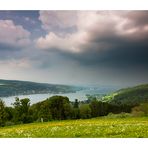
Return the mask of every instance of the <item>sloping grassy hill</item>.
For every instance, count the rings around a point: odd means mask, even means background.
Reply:
[[[139,118],[127,117],[129,118],[98,118],[94,119],[78,120],[74,120],[56,121],[41,123],[26,124],[7,127],[1,127],[0,130],[0,137],[11,137],[15,138],[24,137],[61,137],[59,138],[65,137],[69,138],[74,137],[90,137],[88,138],[95,137],[148,137],[148,119],[147,117],[143,117]]]
[[[78,90],[82,88],[72,86],[64,85],[52,84],[42,83],[38,83],[26,81],[9,80],[4,80],[0,79],[0,97],[5,97],[9,96],[22,95],[34,94],[41,93],[63,93],[76,92],[74,91]]]
[[[148,84],[144,84],[146,85],[141,85],[133,87],[123,89],[119,90],[114,93],[110,95],[105,97],[104,100],[111,102],[109,103],[118,104],[125,104],[134,105],[139,104],[144,102],[148,102]]]

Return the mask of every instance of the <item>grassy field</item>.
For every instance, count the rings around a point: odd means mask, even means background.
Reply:
[[[12,126],[5,127],[1,127],[0,130],[0,137],[15,137],[13,138],[20,137],[39,137],[37,138],[44,137],[42,138],[49,137],[57,137],[62,138],[67,137],[65,138],[80,137],[86,137],[90,138],[97,137],[112,137],[110,138],[117,137],[136,137],[140,138],[144,137],[148,137],[148,119],[147,117],[143,117],[135,118],[132,117],[128,118],[100,118],[81,120],[71,120],[59,121],[55,121],[40,123],[25,124]]]

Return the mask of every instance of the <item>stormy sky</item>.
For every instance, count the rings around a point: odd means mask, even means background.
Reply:
[[[148,83],[148,11],[0,11],[0,79],[13,79],[52,83],[63,84],[86,85],[90,84],[93,85],[110,85],[129,86],[144,83]]]

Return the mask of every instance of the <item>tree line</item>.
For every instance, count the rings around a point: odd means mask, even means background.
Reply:
[[[111,113],[115,113],[115,114],[123,112],[130,113],[133,106],[127,105],[117,105],[105,102],[98,101],[98,100],[94,98],[94,99],[82,101],[78,101],[76,98],[74,102],[69,101],[69,97],[59,96],[53,96],[41,102],[35,103],[37,104],[30,105],[30,99],[26,98],[23,99],[15,98],[15,102],[14,102],[12,107],[6,107],[4,101],[0,100],[0,126],[4,126],[18,124],[26,123],[39,122],[44,122],[54,120],[79,119],[86,119],[96,117],[109,115],[107,114]]]

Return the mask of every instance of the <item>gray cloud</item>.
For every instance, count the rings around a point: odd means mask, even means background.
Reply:
[[[72,53],[71,56],[80,62],[80,64],[106,66],[110,66],[119,68],[122,66],[126,67],[126,66],[130,67],[137,66],[144,66],[144,67],[148,66],[148,27],[148,22],[146,21],[146,17],[148,17],[148,12],[146,11],[134,11],[126,13],[127,15],[124,14],[123,23],[125,20],[129,20],[122,27],[122,29],[118,30],[118,25],[122,22],[110,23],[108,22],[104,24],[100,24],[96,25],[95,26],[89,33],[89,40],[87,44],[80,47],[83,49],[82,52],[76,54]],[[99,25],[101,25],[101,30],[99,29]],[[132,31],[132,30],[136,28],[136,30]],[[70,54],[67,55],[70,56]],[[139,26],[138,24],[139,21]]]
[[[42,28],[46,31],[46,35],[38,36],[32,40],[30,46],[17,46],[17,37],[9,40],[9,38],[7,43],[1,40],[1,35],[0,38],[0,59],[7,60],[14,59],[14,66],[10,65],[13,67],[18,66],[18,70],[21,66],[29,69],[29,71],[24,71],[22,78],[26,74],[28,79],[33,77],[33,80],[47,80],[48,82],[65,83],[97,83],[124,84],[122,83],[130,84],[148,82],[148,31],[148,11],[63,11],[41,11],[39,19],[42,24]],[[29,35],[22,34],[17,35],[22,39],[29,38]],[[31,76],[27,72],[31,73]]]
[[[108,77],[114,80],[114,76],[117,74],[119,75],[115,77],[120,77],[117,81],[123,81],[127,78],[127,81],[140,82],[148,81],[148,76],[147,78],[148,70],[148,35],[148,11],[106,11],[92,12],[86,11],[84,12],[77,12],[78,17],[78,21],[75,25],[77,26],[77,32],[73,33],[69,38],[63,37],[59,40],[60,36],[57,35],[54,39],[49,34],[46,38],[46,42],[40,42],[41,46],[42,45],[46,44],[45,50],[50,52],[54,51],[61,55],[62,59],[67,59],[67,61],[73,61],[77,63],[77,67],[95,71],[93,75],[97,80],[97,75],[101,74],[101,77]],[[74,48],[74,50],[78,48],[77,52],[73,52],[72,45]],[[54,46],[51,47],[51,43],[55,43]],[[58,45],[57,47],[56,43],[59,39]],[[44,38],[42,38],[42,41],[45,41]],[[86,34],[81,33],[84,31]],[[75,40],[75,42],[71,41]]]
[[[72,33],[76,31],[77,14],[77,12],[75,11],[42,11],[38,12],[40,13],[39,19],[42,23],[42,28],[48,31],[53,32],[54,32],[59,35],[62,35],[66,33],[66,34],[68,33]]]

